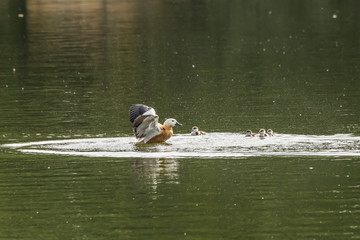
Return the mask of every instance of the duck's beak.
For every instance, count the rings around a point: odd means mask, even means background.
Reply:
[[[178,122],[176,122],[175,125],[177,126],[181,126],[183,125]]]

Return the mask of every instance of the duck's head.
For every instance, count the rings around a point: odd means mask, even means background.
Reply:
[[[267,134],[272,135],[273,135],[273,130],[271,129],[267,129],[266,133],[267,131]]]
[[[192,132],[196,132],[200,130],[199,129],[197,126],[193,126],[191,130]]]
[[[265,133],[265,129],[260,129],[259,132],[260,136],[265,136],[266,132]]]
[[[172,127],[177,126],[181,126],[183,125],[178,122],[176,121],[178,120],[174,119],[170,118],[172,119],[166,119],[165,123],[164,121],[164,126],[170,126]]]
[[[251,130],[247,130],[245,134],[247,136],[252,136],[252,131]]]

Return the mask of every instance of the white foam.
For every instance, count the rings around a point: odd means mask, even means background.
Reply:
[[[276,136],[262,139],[255,137],[246,137],[242,134],[230,133],[209,133],[208,135],[194,136],[190,136],[190,134],[173,136],[168,142],[168,144],[136,144],[135,137],[103,138],[93,138],[62,140],[54,140],[24,143],[5,144],[1,146],[11,148],[24,153],[41,154],[50,154],[95,157],[104,157],[127,158],[131,157],[146,158],[189,158],[193,157],[210,158],[235,158],[253,156],[360,156],[360,137],[347,134],[340,134],[328,136],[280,134]]]

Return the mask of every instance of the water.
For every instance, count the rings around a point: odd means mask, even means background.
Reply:
[[[358,235],[359,209],[358,199],[359,181],[358,173],[359,162],[350,158],[335,159],[306,157],[299,158],[261,157],[238,159],[203,159],[195,158],[181,159],[163,158],[159,159],[127,158],[101,158],[67,157],[55,155],[36,155],[36,158],[26,155],[3,154],[1,173],[2,178],[1,191],[1,234],[3,239],[25,238],[56,239],[90,239],[201,238],[220,239],[253,238],[328,239],[356,239]]]
[[[65,155],[83,156],[92,157],[119,157],[130,158],[134,157],[147,158],[184,158],[191,157],[214,158],[234,158],[256,156],[296,156],[300,155],[311,156],[360,156],[360,137],[348,135],[319,136],[301,135],[277,134],[271,137],[245,137],[244,134],[232,133],[211,133],[201,136],[191,136],[187,134],[173,136],[170,140],[163,144],[145,144],[139,143],[132,137],[110,138],[92,138],[68,140],[60,140],[20,143],[3,145],[3,147],[11,148],[26,153],[35,153]]]
[[[360,50],[359,2],[330,0],[278,2],[260,1],[116,1],[112,0],[66,1],[35,1],[16,0],[0,2],[0,239],[345,239],[360,239],[359,182]],[[143,103],[155,108],[161,119],[173,117],[183,124],[167,144],[147,145],[136,144],[128,117],[128,110],[132,103]],[[272,128],[279,134],[268,139],[245,138],[243,134],[248,128],[256,131],[261,128]],[[210,134],[193,138],[188,134],[194,124]]]

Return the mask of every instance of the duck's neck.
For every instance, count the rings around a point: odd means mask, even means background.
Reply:
[[[163,124],[164,129],[168,130],[172,130],[172,126],[168,124]]]

